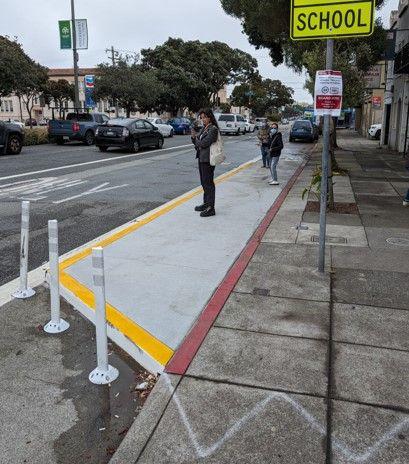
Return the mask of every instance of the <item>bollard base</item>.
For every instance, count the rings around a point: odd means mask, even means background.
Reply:
[[[32,288],[28,288],[24,290],[18,290],[18,291],[13,293],[12,296],[13,298],[20,299],[26,299],[31,297],[34,296],[36,292]]]
[[[66,321],[64,319],[60,319],[58,323],[51,321],[47,323],[44,327],[44,331],[47,333],[52,334],[56,334],[61,333],[67,330],[70,326],[70,324]]]
[[[114,381],[118,378],[119,374],[118,370],[114,367],[108,364],[108,370],[104,370],[98,367],[92,371],[89,375],[89,379],[93,384],[100,385],[105,385],[110,383]]]

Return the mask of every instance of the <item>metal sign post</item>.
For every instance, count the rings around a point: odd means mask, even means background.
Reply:
[[[76,24],[75,15],[75,11],[74,0],[71,0],[71,8],[72,24],[73,52],[74,74],[75,98],[75,105],[76,109],[80,109],[79,88],[79,75],[78,62],[77,41]]]
[[[320,224],[319,247],[319,260],[318,267],[319,271],[323,273],[325,270],[325,258],[326,236],[326,221],[327,207],[328,185],[329,166],[330,146],[330,135],[331,115],[327,113],[324,117],[323,138],[322,167],[321,192],[320,201]],[[326,64],[326,69],[331,71],[333,64],[333,54],[334,44],[333,39],[327,39]]]

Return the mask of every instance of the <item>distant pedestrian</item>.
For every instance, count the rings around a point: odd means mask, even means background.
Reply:
[[[260,143],[261,149],[263,168],[268,168],[270,167],[269,158],[269,151],[268,153],[269,148],[270,132],[270,128],[268,122],[266,122],[262,127],[259,132],[258,134],[258,138]]]
[[[204,126],[199,130],[193,128],[191,132],[192,141],[195,146],[197,155],[201,185],[202,185],[204,192],[203,204],[195,208],[195,211],[200,212],[200,217],[209,217],[215,215],[215,194],[214,173],[215,167],[210,164],[210,148],[212,144],[217,142],[219,135],[219,128],[215,117],[211,109],[203,109],[198,113]]]
[[[268,154],[270,168],[271,172],[271,179],[269,182],[270,185],[279,185],[277,174],[277,167],[281,154],[283,148],[284,148],[282,136],[281,132],[279,132],[278,123],[273,123],[270,131],[269,144],[269,156]]]

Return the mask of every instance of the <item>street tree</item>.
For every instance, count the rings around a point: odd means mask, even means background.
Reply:
[[[161,109],[172,112],[174,114],[180,114],[187,108],[196,112],[200,107],[215,103],[217,94],[225,85],[247,80],[252,75],[257,72],[257,61],[250,55],[238,49],[233,49],[226,44],[219,42],[202,43],[198,41],[186,41],[170,38],[165,43],[155,48],[142,50],[142,65],[147,69],[156,70],[159,79],[165,87],[160,99]]]
[[[50,80],[48,81],[44,91],[44,97],[47,104],[53,103],[56,108],[58,108],[60,116],[61,117],[64,106],[66,103],[73,102],[75,98],[75,90],[74,85],[70,84],[66,79],[60,79],[56,81]]]
[[[147,70],[136,64],[130,64],[125,60],[119,60],[115,66],[108,64],[99,64],[95,85],[95,96],[99,99],[106,99],[116,101],[118,105],[126,110],[127,117],[130,117],[131,112],[139,111],[143,112],[152,111],[157,108],[162,90],[162,86],[156,74],[153,70]]]
[[[258,79],[251,82],[238,85],[233,90],[231,97],[232,104],[236,106],[245,106],[251,109],[258,116],[264,117],[267,114],[276,114],[281,107],[292,104],[293,100],[292,96],[294,92],[292,88],[285,86],[280,80],[264,79]]]

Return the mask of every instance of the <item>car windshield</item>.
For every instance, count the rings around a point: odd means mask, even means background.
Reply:
[[[112,119],[106,122],[107,125],[114,126],[125,126],[132,122],[133,121],[132,119],[120,118],[115,118],[117,119]]]
[[[221,117],[220,115],[219,121],[235,122],[234,121],[234,116],[232,115],[222,115]]]
[[[66,120],[71,120],[87,122],[88,121],[93,121],[93,118],[91,114],[87,113],[68,113],[66,117]]]
[[[311,127],[311,123],[308,121],[295,121],[293,127],[295,129],[310,129]]]
[[[147,118],[147,122],[148,121],[152,123],[154,123],[156,120],[156,118]]]

